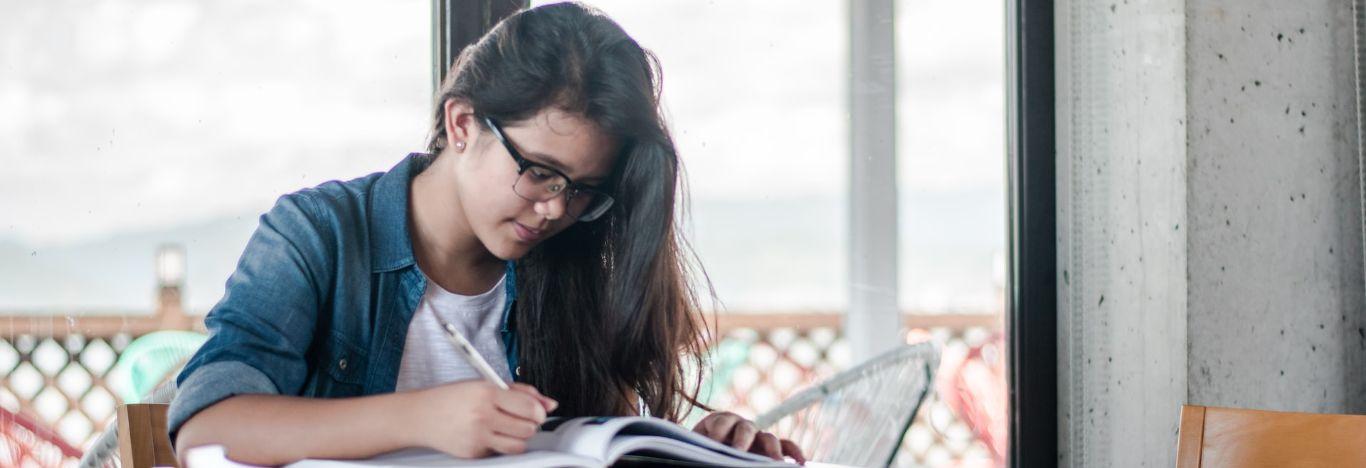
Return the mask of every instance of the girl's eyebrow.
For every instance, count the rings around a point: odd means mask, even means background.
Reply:
[[[531,159],[535,162],[549,166],[563,173],[567,174],[570,172],[564,164],[554,157],[543,153],[531,151],[526,151],[523,156]],[[582,179],[574,178],[575,181],[591,185],[597,185],[604,181],[605,177],[592,177]]]

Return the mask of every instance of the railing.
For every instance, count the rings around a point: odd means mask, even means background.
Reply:
[[[186,316],[179,307],[178,289],[163,287],[160,311],[150,316],[75,316],[33,315],[0,317],[0,408],[25,415],[50,427],[71,445],[87,447],[113,417],[119,398],[107,379],[113,364],[132,340],[157,330],[202,330],[202,317]],[[711,405],[753,417],[800,389],[851,365],[847,346],[840,332],[841,314],[831,312],[795,314],[725,314],[716,316],[720,338],[710,358],[714,371],[707,391]],[[966,459],[993,460],[991,452],[940,398],[933,396],[923,406],[905,440],[897,466],[940,465]],[[903,324],[907,341],[936,340],[947,350],[968,348],[990,341],[1000,329],[999,315],[931,315],[907,314]]]

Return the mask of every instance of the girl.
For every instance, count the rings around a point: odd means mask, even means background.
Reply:
[[[181,454],[200,444],[223,444],[233,460],[258,464],[282,464],[305,458],[361,458],[409,446],[431,447],[462,458],[519,453],[549,413],[557,416],[650,414],[677,422],[695,401],[697,379],[690,382],[684,364],[699,365],[704,344],[698,299],[688,282],[685,244],[673,227],[679,168],[675,147],[660,114],[658,62],[604,14],[570,2],[531,9],[508,18],[460,55],[439,92],[428,154],[410,154],[389,171],[345,182],[332,182],[284,196],[262,218],[226,288],[226,294],[205,319],[212,336],[178,375],[179,394],[169,409],[169,434]],[[732,413],[708,414],[694,430],[743,450],[802,461],[801,451]],[[482,379],[443,336],[444,322],[460,328],[512,389],[504,390]]]

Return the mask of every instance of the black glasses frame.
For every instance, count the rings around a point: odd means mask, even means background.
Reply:
[[[585,222],[595,220],[608,210],[614,202],[610,194],[586,184],[575,182],[568,176],[562,172],[552,167],[532,161],[522,155],[512,144],[496,121],[490,117],[483,115],[482,120],[511,156],[518,166],[518,172],[519,178],[527,171],[533,168],[541,169],[552,173],[564,179],[566,183],[565,188],[551,197],[540,200],[527,200],[532,201],[547,201],[559,196],[564,196],[567,207],[575,197],[585,194],[605,199],[603,207],[595,210],[585,210],[578,219]],[[526,197],[518,193],[517,195],[527,199]]]

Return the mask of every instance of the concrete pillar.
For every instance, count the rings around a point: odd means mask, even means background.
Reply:
[[[1366,411],[1366,335],[1363,331],[1361,199],[1358,177],[1352,8],[1350,0],[1311,0],[1295,2],[1231,0],[1189,0],[1189,112],[1190,116],[1189,169],[1189,401],[1194,404],[1337,413]]]
[[[1060,410],[1064,466],[1173,466],[1179,406],[1184,403],[1279,410],[1344,413],[1366,413],[1366,319],[1363,315],[1362,210],[1357,148],[1352,10],[1350,0],[1275,1],[1269,0],[1170,0],[1103,3],[1063,0],[1057,4],[1059,162]]]
[[[1185,45],[1183,0],[1103,3],[1079,0],[1063,0],[1055,4],[1057,53],[1058,193],[1060,440],[1064,466],[1174,466],[1174,435],[1186,389],[1186,202]]]

